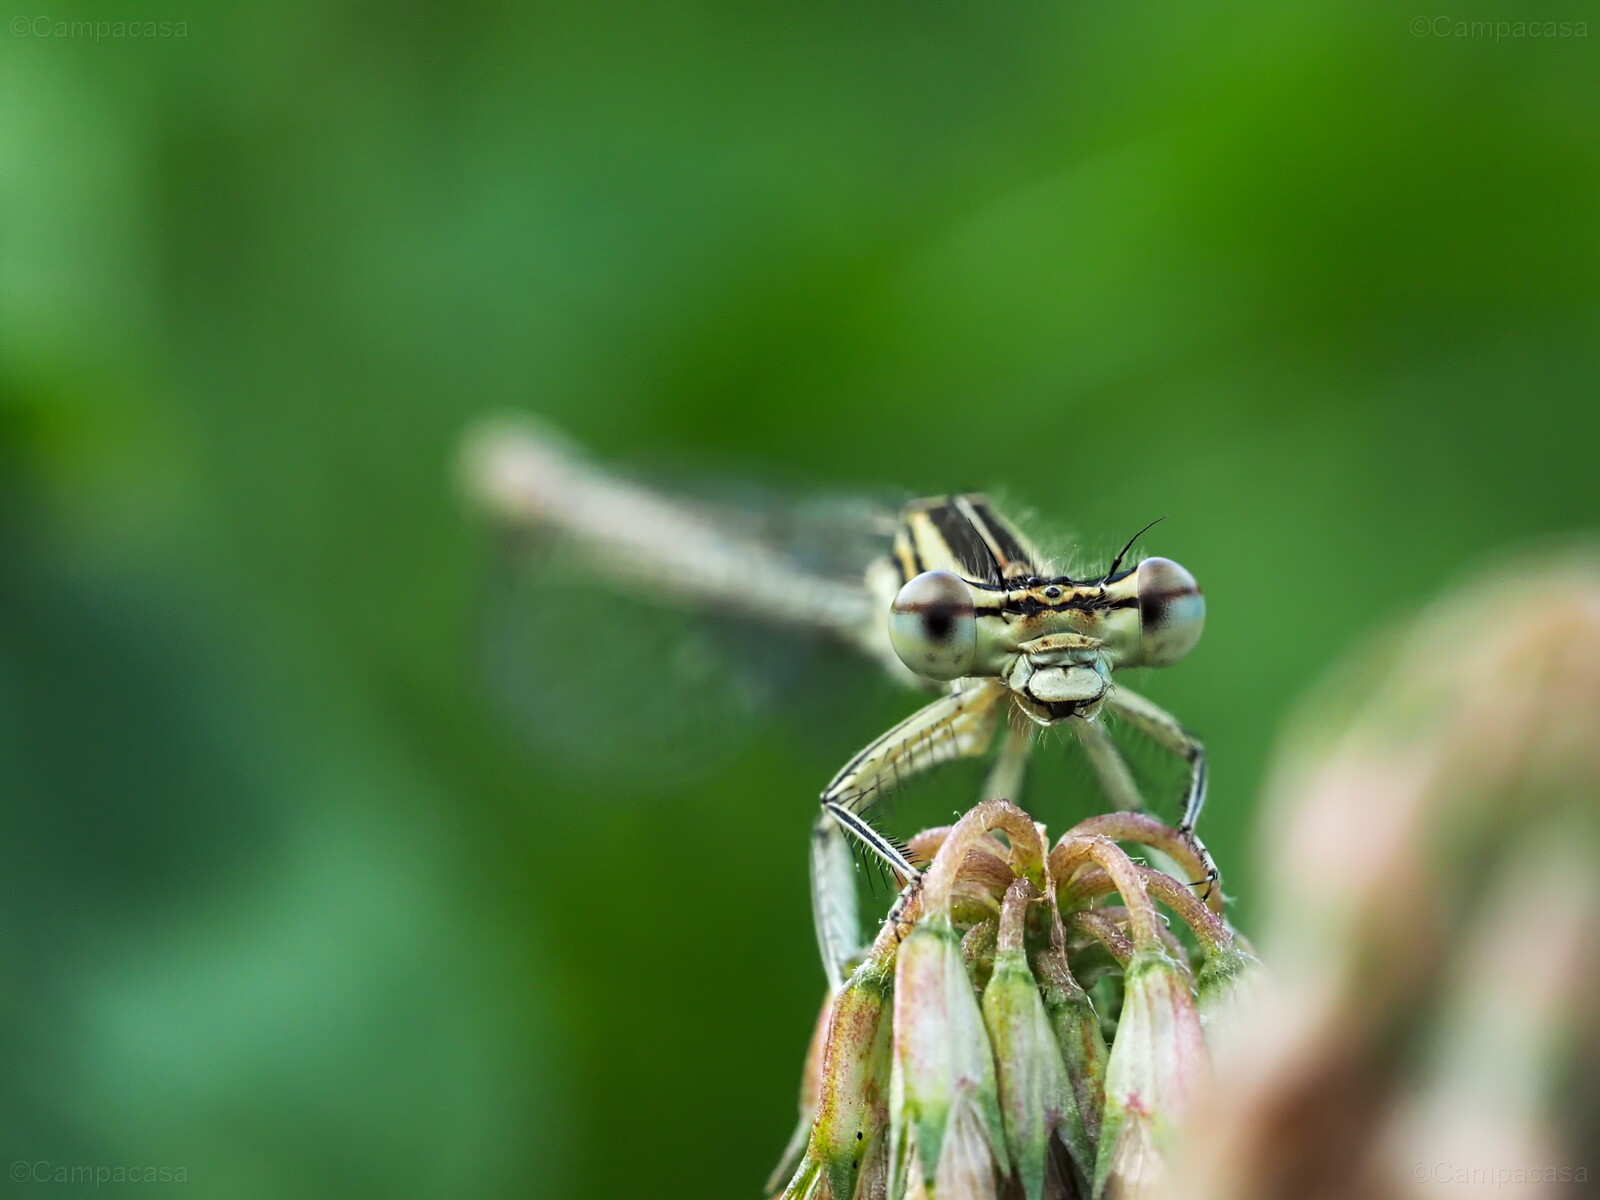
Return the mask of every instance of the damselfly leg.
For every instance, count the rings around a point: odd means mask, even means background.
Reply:
[[[1201,899],[1216,912],[1221,912],[1222,898],[1217,886],[1219,875],[1211,856],[1195,833],[1195,823],[1205,800],[1206,777],[1204,748],[1172,716],[1139,694],[1119,686],[1107,696],[1106,706],[1163,748],[1180,757],[1189,768],[1189,786],[1178,831],[1194,850],[1205,871],[1203,879],[1187,881],[1201,891]],[[1100,721],[1078,721],[1072,724],[1087,759],[1113,807],[1126,811],[1150,811],[1119,749]]]

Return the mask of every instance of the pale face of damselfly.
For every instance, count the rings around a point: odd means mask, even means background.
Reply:
[[[1192,575],[1170,559],[1146,558],[1123,570],[1130,543],[1103,574],[1084,580],[1045,572],[1033,547],[982,495],[955,495],[914,501],[901,510],[890,549],[867,563],[857,580],[823,576],[709,512],[597,471],[550,435],[529,426],[500,423],[478,432],[466,454],[467,487],[497,517],[521,525],[552,529],[570,538],[598,572],[622,586],[648,580],[653,597],[713,613],[733,611],[777,624],[819,630],[855,646],[902,680],[944,693],[867,745],[823,789],[812,854],[814,911],[825,967],[836,986],[859,947],[853,865],[843,833],[849,833],[914,887],[918,873],[899,844],[872,825],[868,810],[884,794],[938,763],[982,755],[1001,742],[982,797],[1016,797],[1036,726],[1063,726],[1074,731],[1114,808],[1141,809],[1145,803],[1101,719],[1110,711],[1188,763],[1190,776],[1181,829],[1190,839],[1205,796],[1205,756],[1199,742],[1166,712],[1113,680],[1117,668],[1170,666],[1193,648],[1204,626],[1205,601]],[[1214,908],[1221,908],[1213,871],[1197,884]]]

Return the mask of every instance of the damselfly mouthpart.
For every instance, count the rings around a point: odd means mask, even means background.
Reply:
[[[1037,727],[1060,726],[1073,731],[1114,808],[1144,809],[1143,797],[1102,719],[1111,712],[1187,763],[1188,783],[1180,828],[1207,867],[1207,879],[1191,881],[1220,912],[1215,870],[1193,831],[1206,796],[1204,748],[1172,715],[1113,680],[1117,668],[1171,666],[1192,648],[1204,627],[1205,599],[1192,575],[1169,559],[1151,557],[1125,567],[1135,536],[1104,572],[1083,580],[1046,572],[1034,547],[983,495],[961,493],[906,504],[893,527],[893,542],[854,578],[822,574],[715,512],[619,478],[593,466],[551,434],[527,422],[496,421],[473,431],[463,457],[464,484],[472,498],[499,522],[557,531],[573,542],[594,574],[621,586],[647,582],[655,600],[827,633],[868,656],[899,681],[943,694],[866,745],[823,790],[812,850],[813,911],[825,969],[836,987],[861,946],[848,833],[913,886],[919,872],[902,849],[870,823],[866,811],[878,796],[944,761],[985,755],[998,739],[1001,744],[981,798],[1016,797]]]

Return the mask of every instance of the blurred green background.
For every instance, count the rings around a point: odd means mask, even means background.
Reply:
[[[860,672],[865,724],[840,733],[757,716],[726,755],[679,780],[655,781],[610,728],[619,768],[591,781],[521,737],[486,695],[477,628],[488,550],[449,475],[458,432],[479,412],[511,407],[541,413],[610,460],[695,460],[756,478],[850,490],[1004,487],[1103,556],[1151,516],[1170,516],[1143,544],[1194,569],[1212,605],[1201,648],[1147,688],[1208,738],[1215,769],[1205,831],[1250,924],[1251,813],[1274,732],[1292,699],[1331,662],[1499,545],[1599,524],[1600,37],[1454,36],[1454,21],[1590,20],[1583,5],[1142,5],[1082,15],[1060,5],[771,3],[180,6],[142,8],[49,8],[50,21],[185,21],[185,37],[58,36],[20,7],[0,51],[0,1159],[63,1166],[183,1167],[189,1194],[225,1197],[754,1196],[791,1128],[798,1067],[823,985],[811,944],[803,851],[815,793],[845,753],[915,702]],[[1056,829],[1095,803],[1076,792],[1033,802]],[[1484,595],[1484,621],[1518,597]]]

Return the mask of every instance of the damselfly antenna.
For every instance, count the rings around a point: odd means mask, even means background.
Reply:
[[[1131,537],[1114,559],[1106,574],[1100,582],[1102,586],[1110,580],[1117,571],[1125,557],[1139,538],[1155,525],[1166,519],[1165,515],[1152,521]]]

